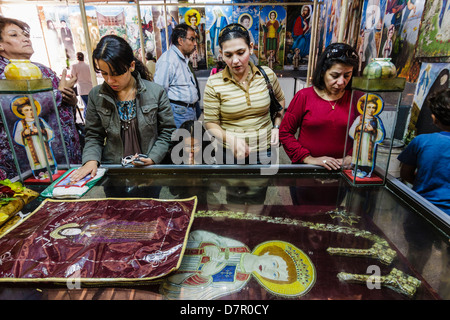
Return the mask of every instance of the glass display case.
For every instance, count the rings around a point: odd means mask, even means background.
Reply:
[[[6,132],[18,175],[18,179],[22,182],[29,178],[39,181],[53,182],[60,169],[67,169],[69,165],[68,156],[62,133],[60,120],[52,85],[50,79],[37,79],[33,80],[0,80],[0,115]]]
[[[276,175],[260,175],[261,166],[224,165],[220,166],[197,165],[191,166],[173,166],[157,165],[146,169],[110,166],[103,178],[78,201],[118,198],[186,199],[197,196],[197,204],[182,263],[176,271],[156,281],[143,281],[138,284],[93,284],[69,282],[65,285],[48,283],[16,283],[4,279],[0,280],[0,299],[185,299],[206,300],[217,299],[238,300],[291,299],[314,300],[340,299],[377,300],[433,300],[450,298],[449,255],[450,221],[449,217],[398,181],[387,176],[385,185],[371,185],[355,186],[339,173],[332,174],[315,166],[301,165],[280,165]],[[23,217],[35,210],[43,200],[42,196],[22,210]],[[41,192],[43,186],[27,186]]]
[[[342,171],[344,176],[354,185],[384,184],[387,176],[389,167],[391,154],[394,144],[399,142],[394,138],[398,112],[405,83],[405,78],[372,79],[360,77],[354,77],[352,81],[352,100],[351,105],[355,105],[358,111],[355,121],[349,116],[349,120],[347,129],[350,139],[346,141],[353,144],[351,159],[351,163],[348,167],[344,167]],[[383,110],[388,110],[390,116],[386,117],[382,117]],[[381,148],[384,154],[379,153]],[[344,150],[348,150],[347,144]],[[381,155],[383,158],[379,159]]]

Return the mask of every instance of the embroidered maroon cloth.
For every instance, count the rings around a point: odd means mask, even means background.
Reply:
[[[63,201],[47,199],[22,223],[0,238],[0,281],[46,281],[59,282],[77,278],[84,282],[115,282],[153,279],[167,274],[179,267],[196,207],[197,198],[181,200],[127,199],[84,200]]]

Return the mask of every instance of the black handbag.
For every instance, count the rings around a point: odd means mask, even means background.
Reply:
[[[271,101],[270,108],[270,115],[272,122],[273,124],[277,115],[283,108],[276,98],[274,93],[273,90],[272,85],[267,75],[261,66],[257,66],[260,71],[264,77],[266,81]]]

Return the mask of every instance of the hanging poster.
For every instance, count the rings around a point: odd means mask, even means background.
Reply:
[[[416,57],[435,57],[450,56],[450,48],[449,44],[450,40],[450,1],[427,1],[424,9],[423,20],[420,29]]]
[[[44,35],[45,45],[47,53],[50,57],[51,52],[51,57],[49,66],[57,72],[61,72],[65,68],[67,67],[66,60],[65,48],[62,41],[60,31],[60,12],[63,7],[51,6],[44,6],[39,8],[42,28]]]
[[[139,20],[137,14],[137,8],[134,6],[125,6],[124,9],[125,13],[126,33],[127,37],[126,38],[128,43],[131,47],[137,59],[142,60],[142,55],[140,43],[139,24]]]
[[[86,11],[86,15],[87,23],[89,31],[89,35],[91,43],[91,46],[92,50],[95,48],[100,40],[100,31],[98,25],[97,15],[96,8],[93,6],[87,6],[85,7]]]
[[[96,6],[96,11],[98,24],[100,33],[100,37],[111,34],[119,36],[127,40],[125,11],[124,7],[108,6]]]
[[[141,6],[141,15],[142,23],[141,25],[144,39],[144,43],[145,53],[150,53],[154,59],[156,56],[156,52],[155,37],[153,20],[152,11],[152,6]]]
[[[206,19],[205,12],[204,8],[192,8],[184,7],[179,9],[180,23],[186,23],[192,27],[196,31],[197,43],[196,50],[191,54],[190,59],[192,66],[194,70],[207,69],[206,58],[205,33],[205,23]]]
[[[422,63],[410,115],[409,124],[406,135],[405,140],[406,143],[410,142],[417,134],[434,132],[438,129],[432,124],[431,117],[431,112],[428,107],[428,103],[427,99],[434,94],[444,89],[449,88],[450,63]]]
[[[259,6],[236,6],[233,10],[233,22],[238,23],[242,25],[249,31],[250,41],[253,45],[253,53],[250,58],[252,62],[256,65],[258,64],[259,40]]]
[[[272,69],[282,69],[284,62],[285,43],[286,25],[286,8],[282,6],[263,6],[260,11],[260,37],[259,41],[260,45],[259,54],[259,58],[260,64],[268,66]]]
[[[163,6],[152,6],[153,25],[154,29],[155,36],[156,52],[156,57],[158,58],[167,50],[170,45],[170,41],[172,33],[173,28],[179,23],[178,7],[168,7],[166,13],[166,17],[164,14]]]
[[[232,14],[233,6],[205,6],[206,22],[206,40],[207,60],[208,66],[215,66],[220,54],[219,49],[219,44],[218,42],[219,34],[222,29],[233,21]]]
[[[300,65],[307,65],[311,39],[311,29],[313,6],[311,5],[304,5],[302,6],[291,6],[287,7],[286,43],[284,64],[286,69],[292,69],[296,70],[300,68]]]
[[[348,12],[345,24],[344,41],[353,47],[356,47],[358,37],[359,33],[359,29],[360,21],[361,17],[359,13],[361,9],[362,4],[361,0],[348,0]]]
[[[365,0],[363,5],[360,29],[360,35],[358,43],[358,53],[360,57],[360,64],[359,71],[362,71],[366,65],[370,63],[372,59],[378,57],[378,50],[380,46],[382,23],[384,16],[387,0]]]
[[[413,2],[388,1],[386,8],[386,13],[384,19],[383,31],[381,43],[379,49],[379,57],[391,58],[397,69],[397,73],[399,77],[409,78],[409,74],[413,63],[414,53],[416,46],[421,18],[424,6],[425,0],[417,0]]]

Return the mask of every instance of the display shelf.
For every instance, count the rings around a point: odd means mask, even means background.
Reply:
[[[48,91],[53,89],[51,80],[47,78],[43,79],[29,80],[10,80],[4,79],[0,80],[0,92],[4,94],[13,94],[15,93],[30,94]]]

